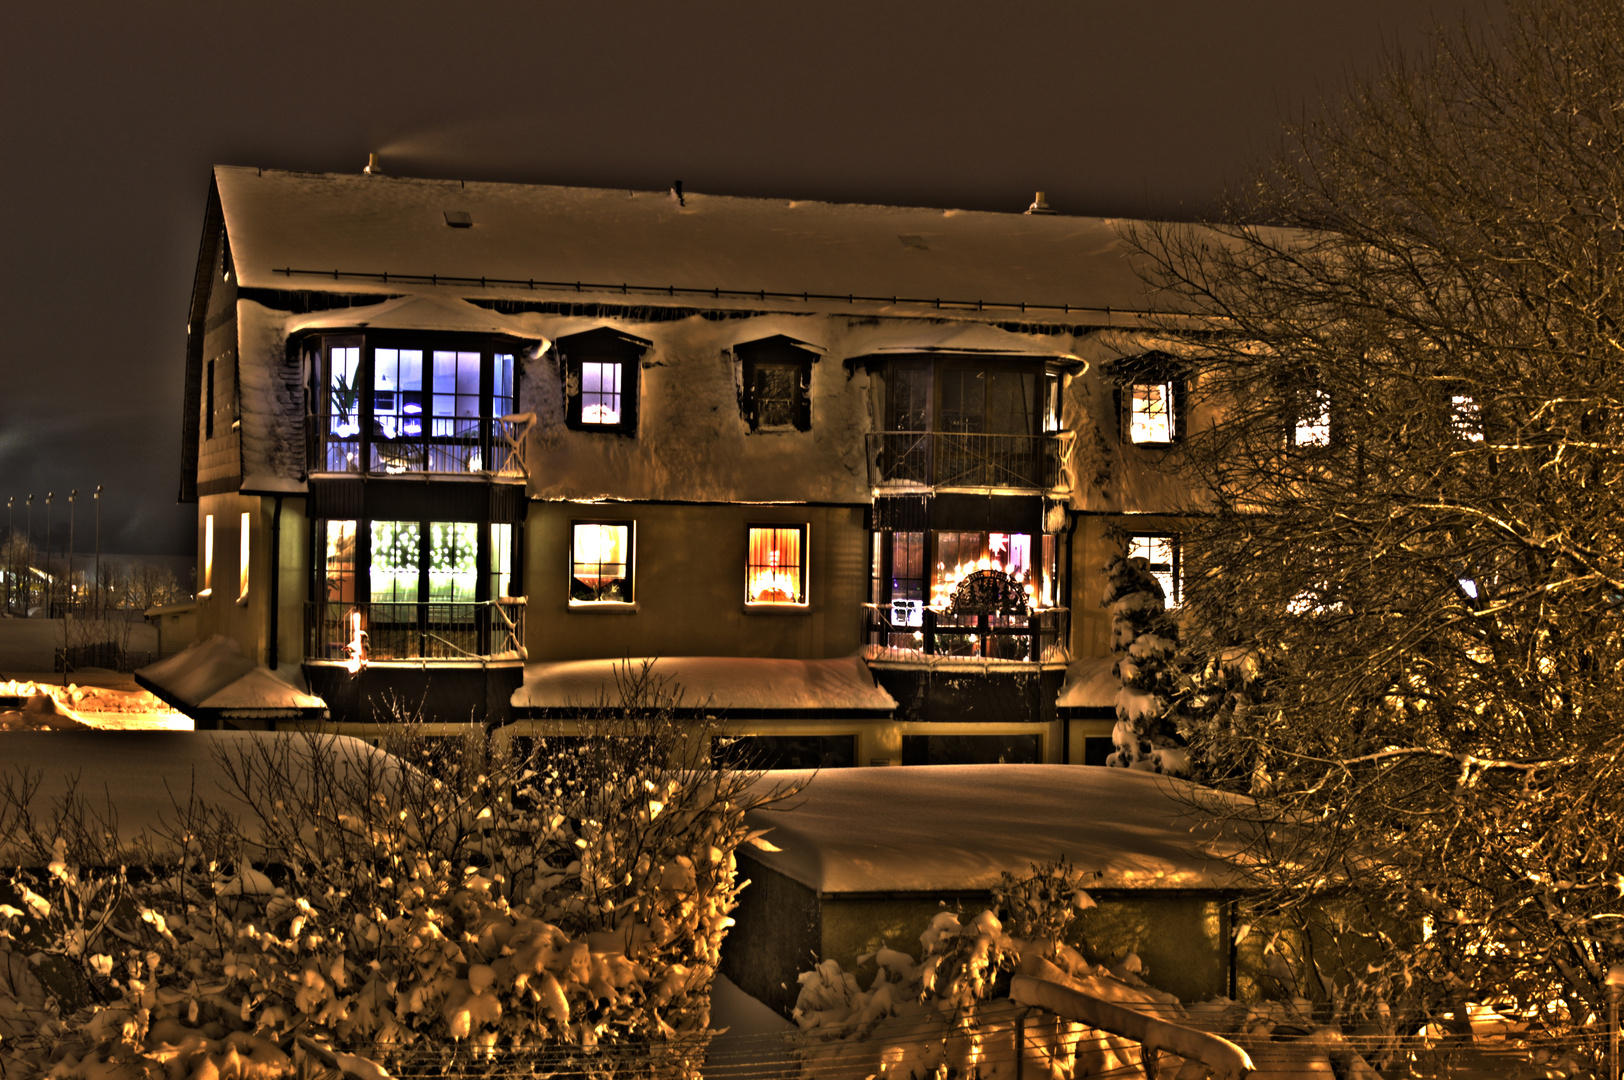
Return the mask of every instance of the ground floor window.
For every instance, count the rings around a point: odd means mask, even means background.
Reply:
[[[517,526],[509,523],[332,519],[315,522],[313,541],[315,574],[312,591],[308,655],[314,659],[348,659],[357,617],[366,634],[371,658],[486,656],[515,649],[522,638],[522,607],[501,587],[517,576]]]
[[[712,741],[712,761],[718,768],[765,770],[831,768],[851,767],[857,764],[857,737],[853,735],[741,735],[715,737]]]
[[[806,604],[806,555],[807,525],[751,525],[748,530],[746,577],[746,603],[760,605],[802,605]]]
[[[1135,534],[1128,537],[1127,556],[1146,558],[1148,570],[1162,586],[1166,608],[1177,608],[1182,601],[1182,588],[1179,541],[1177,536],[1170,534]]]
[[[572,526],[570,604],[629,603],[633,602],[632,552],[633,522],[573,522]]]
[[[909,734],[902,737],[902,765],[991,764],[1029,764],[1042,762],[1042,740],[1040,734],[995,734],[921,735]]]

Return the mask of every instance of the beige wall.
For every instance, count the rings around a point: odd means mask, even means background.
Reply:
[[[269,606],[272,567],[269,555],[275,501],[272,497],[225,494],[201,496],[199,503],[198,530],[198,581],[197,636],[201,639],[218,633],[236,640],[246,656],[261,664],[268,660]],[[283,498],[278,569],[281,575],[279,596],[278,665],[297,664],[302,658],[303,603],[309,571],[302,498]],[[242,594],[240,573],[242,513],[248,512],[251,548],[247,594]],[[205,517],[214,515],[213,563],[208,595],[204,595],[206,568]]]
[[[816,659],[851,655],[859,646],[860,606],[867,598],[869,565],[862,507],[634,504],[532,503],[526,534],[527,644],[531,661],[637,656],[741,656]],[[744,599],[747,526],[776,523],[809,525],[808,605],[779,612],[745,608]],[[634,521],[633,605],[570,605],[570,526],[572,521]]]

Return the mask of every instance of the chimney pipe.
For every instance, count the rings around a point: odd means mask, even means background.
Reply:
[[[1045,191],[1036,191],[1035,199],[1025,212],[1028,215],[1052,215],[1056,212],[1050,208],[1045,199]]]
[[[368,175],[376,175],[381,174],[381,165],[378,154],[374,152],[368,154],[368,162],[364,169],[364,173]]]

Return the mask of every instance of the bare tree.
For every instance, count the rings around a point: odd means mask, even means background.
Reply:
[[[1624,958],[1624,761],[1619,710],[1624,700],[1624,443],[1624,105],[1624,8],[1601,0],[1520,0],[1490,29],[1439,30],[1422,58],[1395,58],[1336,113],[1296,125],[1280,158],[1214,227],[1149,226],[1135,237],[1157,278],[1212,329],[1194,390],[1222,419],[1191,436],[1185,456],[1205,499],[1187,549],[1190,666],[1207,674],[1192,703],[1194,757],[1211,779],[1255,792],[1280,827],[1265,831],[1258,872],[1272,914],[1298,926],[1295,950],[1313,993],[1334,1010],[1381,999],[1391,1008],[1465,1016],[1464,1001],[1494,1001],[1546,1024],[1578,1024],[1605,1011],[1605,973]]]

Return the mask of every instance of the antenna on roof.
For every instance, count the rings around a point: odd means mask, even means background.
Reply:
[[[1040,190],[1036,192],[1035,199],[1024,213],[1028,215],[1054,215],[1055,211],[1050,208],[1045,198],[1046,193]]]
[[[368,162],[363,171],[368,175],[380,175],[382,171],[378,153],[373,152],[368,154]]]

